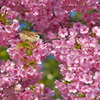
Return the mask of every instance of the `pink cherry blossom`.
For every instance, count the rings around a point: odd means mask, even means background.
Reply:
[[[83,34],[84,34],[88,33],[89,29],[87,26],[84,25],[80,27],[80,33]]]
[[[100,21],[99,23],[100,17],[100,4],[99,0],[18,0],[1,0],[0,3],[0,46],[3,46],[7,48],[7,51],[11,60],[4,61],[0,61],[0,100],[54,100],[53,95],[54,97],[54,91],[47,87],[45,87],[45,84],[39,83],[39,79],[41,81],[43,72],[41,72],[41,68],[40,64],[45,60],[48,55],[52,54],[57,61],[59,62],[60,72],[62,76],[62,80],[55,80],[55,88],[58,89],[63,100],[100,100],[100,72]],[[20,22],[23,20],[32,25],[32,28],[38,32],[41,32],[44,36],[45,40],[40,40],[33,44],[21,40],[18,35],[20,26]],[[78,12],[82,14],[82,18],[77,20],[73,20],[68,13],[72,11]],[[72,26],[70,29],[68,26],[71,22]]]
[[[95,35],[98,37],[100,37],[100,28],[96,26],[92,28],[92,31],[97,34]]]
[[[64,37],[68,35],[67,29],[65,28],[63,29],[59,29],[59,30],[58,34],[62,37]]]

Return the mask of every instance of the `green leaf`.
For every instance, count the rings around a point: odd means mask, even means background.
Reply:
[[[98,43],[100,46],[100,39],[98,39]]]
[[[25,41],[20,43],[16,46],[21,47],[22,47],[28,56],[32,55],[33,48],[32,47],[30,43],[26,40]]]
[[[10,59],[9,55],[7,51],[7,48],[6,48],[2,46],[0,46],[0,60],[5,60],[5,61],[9,59]]]
[[[27,24],[27,27],[31,27],[32,25],[31,21],[30,23],[29,21]]]
[[[34,91],[34,89],[32,89],[36,86],[32,85],[29,87],[31,88],[29,89]]]
[[[20,47],[24,45],[26,43],[22,42],[21,42],[16,46]]]
[[[76,41],[78,40],[75,40],[75,48],[77,49],[81,49],[81,45]]]
[[[90,15],[92,12],[99,12],[95,9],[93,9],[86,12]]]
[[[26,52],[26,53],[28,56],[32,55],[32,51],[34,50],[27,49]]]
[[[25,47],[30,49],[30,45],[26,42],[30,41],[28,40],[23,41],[25,42],[21,42],[16,46],[21,47]]]
[[[65,84],[72,83],[74,82],[72,81],[64,81],[63,83]]]
[[[7,73],[5,70],[4,72],[5,76]]]
[[[1,15],[0,13],[0,22],[6,25],[10,24],[8,22],[10,21],[8,20],[4,17],[8,14]]]
[[[37,64],[35,61],[31,60],[26,64],[28,65],[32,65]]]
[[[24,47],[30,49],[30,46],[28,45],[24,45]]]
[[[80,98],[86,97],[85,94],[85,93],[78,94],[77,92],[75,93],[71,93],[73,94]]]
[[[73,93],[72,91],[72,94],[77,95],[77,92]]]
[[[28,27],[26,27],[24,28],[20,29],[23,31],[29,31]]]
[[[94,100],[97,100],[97,96],[95,96]]]
[[[19,58],[23,61],[26,62],[26,59],[24,58]]]
[[[69,65],[65,66],[67,68],[70,66],[67,66]]]
[[[80,93],[82,94],[78,94],[78,97],[85,97],[85,93]]]
[[[92,31],[90,36],[94,37],[95,36],[95,32],[94,34]]]

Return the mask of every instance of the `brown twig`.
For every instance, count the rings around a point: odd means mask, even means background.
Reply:
[[[43,43],[47,43],[53,40],[60,40],[60,38],[55,38],[48,40]]]
[[[54,12],[53,10],[52,12],[54,17],[57,18],[57,17]],[[61,22],[59,22],[59,25],[62,27],[60,28],[64,28]]]
[[[82,20],[65,20],[68,22],[80,22],[84,20]]]
[[[59,22],[60,25],[62,29],[64,28],[61,22]]]
[[[13,87],[23,81],[22,80],[21,78],[17,83],[13,83],[9,88]]]

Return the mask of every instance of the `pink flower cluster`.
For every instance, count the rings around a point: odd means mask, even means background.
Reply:
[[[17,43],[20,41],[11,40],[13,41],[10,41],[11,47],[7,50],[9,54],[13,61],[17,62],[15,63],[8,60],[3,66],[3,63],[5,62],[0,62],[2,63],[0,67],[0,86],[1,100],[7,100],[5,99],[12,100],[45,100],[52,100],[52,96],[54,96],[54,91],[52,91],[48,88],[44,88],[44,85],[42,84],[37,84],[38,81],[42,78],[42,74],[41,69],[42,66],[39,65],[44,58],[49,54],[49,50],[47,53],[47,48],[45,44],[41,44],[41,40],[38,44],[37,42],[38,47],[33,50],[33,54],[29,56],[26,54],[24,49],[20,47],[17,47]],[[41,56],[40,54],[41,52]]]
[[[66,27],[67,24],[68,24],[67,20],[69,20],[69,12],[73,10],[74,11],[82,12],[83,13],[83,12],[87,12],[88,10],[96,9],[97,11],[99,11],[100,7],[99,7],[99,1],[96,0],[74,0],[73,2],[72,0],[34,0],[34,1],[33,0],[20,0],[19,2],[18,0],[10,0],[10,1],[7,1],[7,0],[2,0],[0,2],[1,7],[3,5],[10,8],[9,9],[13,10],[9,12],[9,14],[7,15],[7,18],[14,18],[15,16],[18,16],[18,18],[23,20],[27,20],[35,24],[34,29],[42,32],[46,32],[47,34],[48,30],[52,30],[53,32],[57,32],[60,26],[60,24],[59,24],[61,22],[63,26],[63,27]],[[93,16],[93,17],[91,17],[91,21],[90,22],[93,23],[93,22],[96,23],[99,17],[99,12],[98,15],[97,14],[95,14],[95,17],[94,17],[94,14],[88,16]],[[85,20],[90,19],[86,17],[84,17],[84,20],[88,23],[88,21]],[[96,22],[94,21],[94,18],[95,18]],[[14,16],[14,17],[11,16]],[[84,14],[83,14],[84,15]],[[98,18],[97,17],[98,17]],[[96,19],[97,19],[97,20]]]
[[[55,81],[56,88],[59,90],[63,100],[100,100],[100,22],[99,24],[100,16],[100,0],[1,0],[0,3],[0,46],[4,46],[7,47],[7,51],[12,61],[9,60],[4,63],[2,60],[0,63],[0,100],[53,100],[54,91],[48,88],[45,88],[45,84],[38,84],[38,82],[42,77],[41,66],[39,65],[48,55],[52,54],[59,63],[60,71],[64,79]],[[34,24],[33,28],[39,32],[45,33],[45,44],[41,39],[35,44],[30,43],[21,41],[18,36],[20,24],[19,23],[20,20],[24,20],[33,24]],[[82,13],[82,20],[79,20],[79,22],[70,20],[69,11],[76,11]],[[72,22],[72,28],[67,26]],[[84,25],[80,22],[83,21]],[[88,12],[90,10],[93,12]]]
[[[95,33],[97,37],[91,37],[89,32],[88,31],[88,27],[84,25],[81,24],[79,28],[75,27],[80,23],[76,23],[75,25],[74,23],[73,29],[69,30],[69,38],[67,41],[65,38],[61,40],[54,40],[53,42],[52,49],[53,47],[52,53],[57,60],[62,64],[59,65],[60,69],[60,71],[63,77],[62,82],[59,82],[57,79],[55,82],[56,86],[57,84],[56,88],[58,88],[61,94],[64,98],[64,100],[91,100],[95,98],[98,100],[100,99],[100,81],[99,83],[100,77],[100,63],[99,59],[100,55],[100,44],[98,43],[99,39],[99,36],[97,35],[99,30],[99,28],[95,27],[93,29],[93,33],[96,28],[97,32],[95,32]],[[73,35],[72,33],[73,31]],[[81,99],[78,99],[79,98]]]
[[[18,21],[15,19],[14,19],[12,24],[10,25],[4,25],[0,23],[0,46],[6,46],[6,48],[8,44],[9,46],[9,40],[14,39],[16,38],[18,30],[20,26]]]

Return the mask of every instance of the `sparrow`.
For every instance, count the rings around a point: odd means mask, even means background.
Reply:
[[[40,38],[41,40],[43,35],[41,33],[37,32],[31,32],[27,31],[23,31],[19,33],[19,36],[22,41],[28,40],[29,42],[34,43],[38,41]]]

